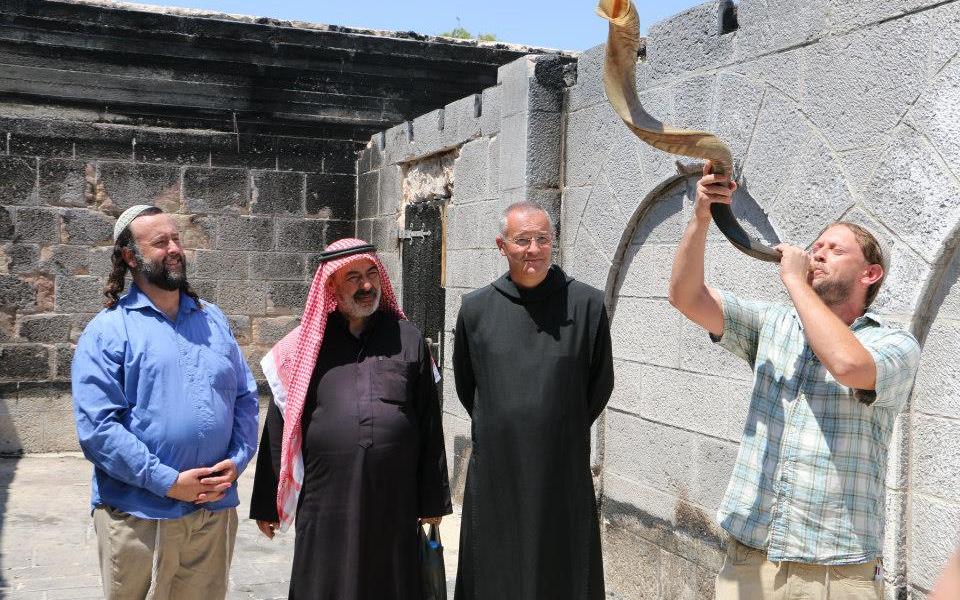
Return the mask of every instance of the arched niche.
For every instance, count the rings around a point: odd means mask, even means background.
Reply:
[[[664,180],[646,195],[626,221],[606,279],[605,295],[611,318],[617,386],[604,417],[603,438],[604,516],[619,526],[626,519],[641,529],[639,538],[658,536],[655,544],[677,561],[695,564],[698,577],[715,571],[723,537],[713,517],[726,486],[744,424],[750,389],[750,371],[746,364],[711,344],[706,333],[687,321],[667,300],[671,265],[685,224],[692,214],[697,168],[682,166],[677,174]],[[707,249],[708,280],[721,282],[722,286],[753,297],[778,299],[775,285],[776,267],[739,253],[712,224]],[[749,231],[770,243],[777,243],[776,227],[749,194],[749,185],[745,182],[735,198],[736,215]],[[633,552],[637,549],[618,546],[610,550]],[[617,533],[607,543],[617,545]]]

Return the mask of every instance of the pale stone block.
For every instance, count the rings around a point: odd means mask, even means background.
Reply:
[[[782,241],[806,247],[826,225],[844,214],[854,203],[840,164],[834,158],[821,133],[814,128],[797,105],[780,97],[772,96],[765,103],[759,118],[749,154],[745,159],[742,176],[748,182],[751,195],[761,207],[774,215]]]
[[[947,240],[960,216],[960,204],[955,201],[960,195],[960,188],[944,163],[936,157],[936,151],[924,137],[911,128],[902,127],[895,143],[880,160],[881,165],[878,169],[872,186],[885,192],[864,199],[865,206],[895,232],[907,244],[929,262],[935,261],[940,248]]]
[[[954,501],[947,501],[923,495],[915,494],[912,500],[912,541],[910,555],[909,573],[913,583],[923,589],[931,591],[951,553],[955,550],[960,529],[960,506]]]
[[[632,416],[612,411],[607,414],[607,430],[606,435],[607,449],[605,469],[611,472],[677,497],[686,497],[689,493],[691,474],[691,459],[694,449],[693,434],[670,427],[648,422]],[[675,457],[671,460],[662,460],[665,456]]]
[[[614,355],[628,360],[669,367],[677,367],[679,363],[679,346],[682,317],[666,300],[651,300],[627,298],[620,298],[611,324]]]
[[[486,137],[466,143],[461,147],[459,157],[455,160],[453,175],[454,180],[453,203],[457,205],[488,198],[488,175],[489,163],[488,159],[489,151],[489,141]]]

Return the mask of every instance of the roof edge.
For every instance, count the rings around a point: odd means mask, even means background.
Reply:
[[[546,53],[558,54],[574,58],[580,55],[580,52],[496,41],[467,40],[419,33],[412,31],[395,31],[343,26],[292,20],[228,13],[204,9],[156,5],[114,0],[53,0],[59,3],[100,8],[174,16],[227,21],[255,25],[323,32],[331,32],[425,42],[441,43],[462,46],[505,50],[535,54]]]

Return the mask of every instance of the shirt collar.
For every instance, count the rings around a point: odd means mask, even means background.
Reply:
[[[131,283],[130,290],[121,298],[120,303],[127,311],[136,310],[148,307],[161,314],[164,314],[141,289],[135,283]],[[178,314],[187,314],[195,311],[199,309],[196,301],[181,290]]]
[[[534,302],[539,302],[560,290],[572,281],[557,264],[551,266],[545,278],[540,284],[532,288],[522,288],[516,285],[511,278],[509,271],[490,284],[501,293],[510,298],[521,303]]]
[[[871,312],[866,312],[855,320],[849,327],[850,329],[855,331],[864,327],[871,326],[884,326],[884,324],[880,317],[875,313]],[[803,323],[796,309],[797,308],[791,308],[791,314],[802,331],[804,328]]]
[[[348,320],[338,309],[331,312],[327,322],[327,329],[333,325],[355,339],[365,339],[370,336],[384,316],[384,310],[378,309],[369,318],[364,328],[360,333],[359,337],[354,336],[349,330],[349,324]]]
[[[865,314],[857,318],[851,326],[851,328],[855,330],[872,323],[877,326],[884,326],[884,323],[876,313],[866,312]]]

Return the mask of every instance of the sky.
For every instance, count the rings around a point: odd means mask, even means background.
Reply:
[[[362,1],[326,0],[275,0],[271,2],[244,0],[132,0],[141,3],[206,9],[222,12],[365,28],[415,32],[436,35],[461,26],[473,34],[492,33],[501,41],[558,49],[583,51],[606,40],[607,23],[593,13],[597,2],[590,0],[367,0]],[[645,32],[649,25],[698,4],[702,0],[635,0],[641,20],[641,31]]]

